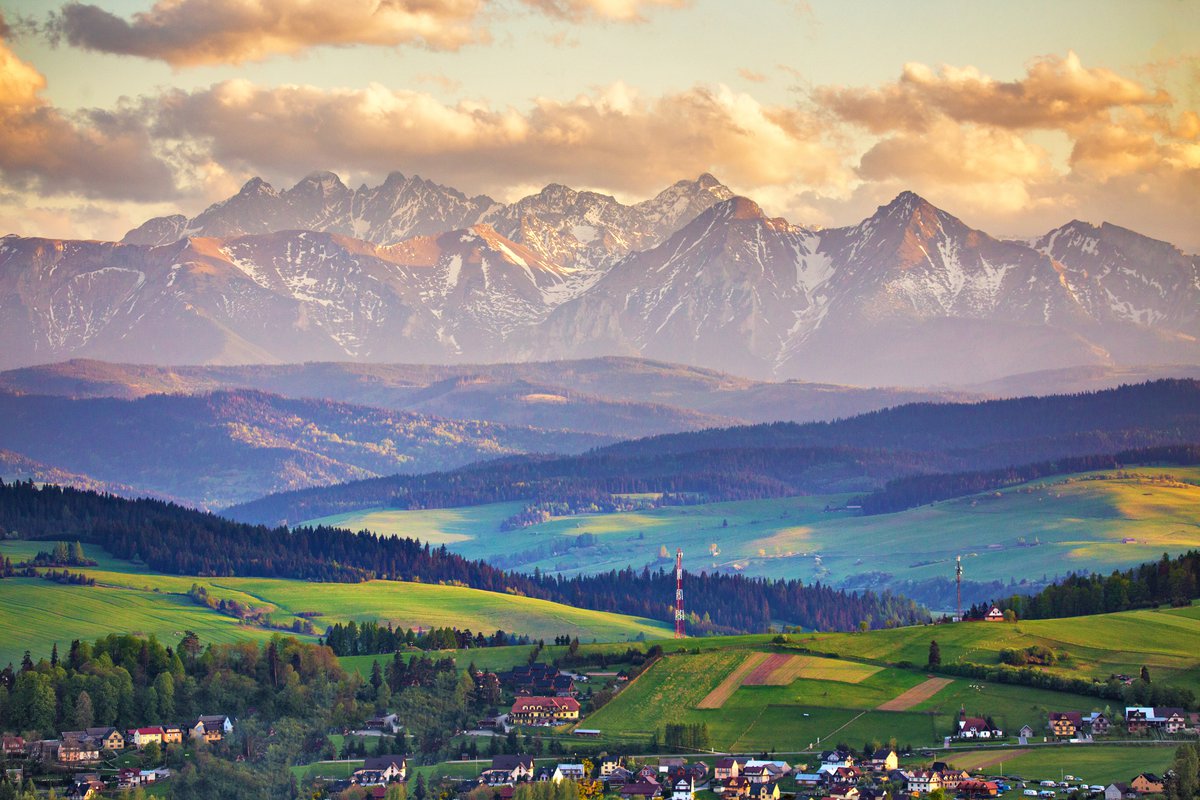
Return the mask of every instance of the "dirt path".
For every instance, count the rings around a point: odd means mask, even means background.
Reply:
[[[769,657],[767,653],[753,652],[696,706],[700,709],[714,709],[721,708],[727,700],[742,683],[743,679],[763,661]]]
[[[876,710],[885,711],[905,711],[930,698],[947,685],[953,682],[953,679],[943,678],[931,678],[878,706]]]

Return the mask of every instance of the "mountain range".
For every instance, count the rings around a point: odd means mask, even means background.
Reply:
[[[857,226],[813,230],[771,217],[709,175],[677,183],[646,202],[626,205],[608,196],[555,185],[508,205],[395,173],[379,186],[350,190],[332,173],[316,173],[282,193],[256,178],[233,197],[190,219],[179,216],[150,220],[117,243],[10,237],[0,240],[0,367],[16,367],[77,357],[144,363],[229,364],[319,361],[466,363],[638,355],[759,378],[796,378],[856,385],[959,386],[1037,370],[1200,363],[1200,258],[1115,225],[1072,222],[1029,241],[1000,240],[905,191]]]

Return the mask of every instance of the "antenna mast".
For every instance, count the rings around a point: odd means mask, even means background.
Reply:
[[[957,603],[957,617],[958,621],[962,621],[962,612],[961,587],[963,571],[961,559],[961,556],[956,556],[956,581]]]
[[[675,639],[685,638],[685,621],[683,599],[683,588],[682,579],[683,575],[682,562],[682,549],[678,547],[676,557],[676,578],[675,615]]]

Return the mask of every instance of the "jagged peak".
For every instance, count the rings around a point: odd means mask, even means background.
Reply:
[[[756,202],[746,197],[736,195],[730,198],[716,203],[712,208],[715,215],[729,219],[744,220],[767,220],[767,216]]]
[[[272,185],[261,178],[256,176],[246,182],[239,191],[239,196],[247,196],[262,195],[277,196],[277,192]]]

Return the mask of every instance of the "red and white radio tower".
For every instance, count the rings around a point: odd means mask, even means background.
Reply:
[[[677,548],[676,571],[676,579],[677,585],[676,589],[675,612],[675,639],[685,638],[685,621],[683,599],[683,589],[682,548]]]

